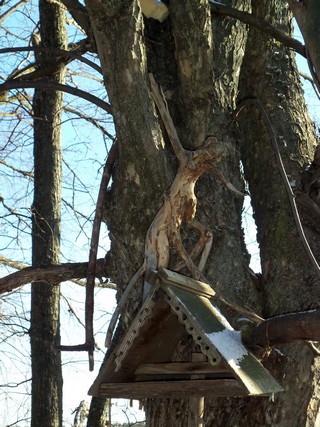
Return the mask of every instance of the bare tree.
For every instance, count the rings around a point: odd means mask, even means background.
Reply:
[[[34,131],[34,198],[32,208],[32,263],[36,268],[59,263],[60,253],[60,233],[62,168],[61,128],[63,101],[62,92],[46,91],[36,88],[33,99]],[[60,343],[60,293],[59,282],[37,281],[32,283],[31,304],[31,325],[30,329],[32,374],[32,411],[31,425],[35,427],[42,424],[50,426],[62,426],[62,378],[61,355],[58,347]],[[50,3],[45,0],[39,2],[40,28],[38,45],[44,47],[65,49],[66,43],[65,19],[63,7]],[[36,59],[39,65],[37,69],[45,68],[52,64],[50,51],[36,54]],[[60,83],[64,81],[65,75],[64,66],[54,70],[54,74],[51,78]]]

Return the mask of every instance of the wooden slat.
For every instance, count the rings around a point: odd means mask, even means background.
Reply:
[[[137,382],[133,383],[101,383],[99,396],[118,398],[139,399],[146,398],[169,397],[177,397],[181,398],[192,397],[206,397],[243,396],[248,394],[246,390],[234,379],[219,379],[215,380],[164,381]]]
[[[158,375],[191,374],[205,374],[226,373],[230,373],[231,375],[231,370],[224,367],[220,365],[214,366],[207,362],[173,362],[171,363],[148,363],[142,364],[136,369],[135,374],[138,375]]]
[[[178,287],[198,295],[204,296],[208,298],[211,298],[215,296],[215,291],[208,285],[202,282],[169,270],[164,268],[160,268],[158,272],[159,276],[164,283]]]

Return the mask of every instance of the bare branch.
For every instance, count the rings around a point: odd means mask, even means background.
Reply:
[[[98,264],[99,260],[96,259],[98,247],[104,200],[105,192],[111,177],[112,168],[115,160],[116,150],[116,143],[114,143],[109,153],[107,161],[105,165],[100,185],[96,207],[95,216],[92,230],[92,234],[90,247],[89,262],[87,265],[86,278],[87,278],[86,287],[85,316],[85,340],[84,344],[76,345],[62,345],[58,347],[62,351],[88,351],[89,359],[89,368],[91,372],[94,366],[93,357],[94,345],[93,319],[94,299],[94,288],[95,282],[94,280],[97,274]]]
[[[286,314],[270,318],[257,325],[252,324],[246,325],[242,331],[242,335],[244,342],[251,346],[257,346],[263,348],[267,348],[296,341],[320,341],[320,330],[319,326],[320,322],[320,309],[315,310]]]
[[[87,274],[85,313],[86,336],[85,343],[91,346],[89,350],[89,368],[91,372],[93,369],[93,360],[94,340],[93,321],[94,299],[94,289],[96,273],[97,252],[98,248],[101,224],[103,212],[104,199],[111,176],[112,170],[114,164],[116,152],[116,142],[110,150],[107,161],[104,168],[99,190],[94,219],[90,247],[89,260]]]
[[[104,110],[109,114],[112,114],[112,112],[110,104],[91,94],[80,89],[56,82],[56,81],[44,79],[39,79],[41,80],[29,81],[13,80],[0,84],[0,93],[5,92],[12,89],[27,88],[33,89],[37,88],[41,89],[56,90],[68,93],[73,95],[84,99],[96,105]]]
[[[68,106],[64,106],[64,110],[68,112],[78,116],[80,118],[92,124],[98,129],[107,137],[113,141],[115,140],[114,136],[108,132],[106,128],[99,123],[94,117],[90,116],[89,116],[82,111],[77,110]]]
[[[32,267],[27,267],[4,277],[0,278],[0,295],[6,292],[9,292],[28,283],[43,281],[51,283],[57,283],[71,280],[77,278],[85,278],[87,274],[88,265],[87,261],[82,263],[67,263],[40,268]],[[95,277],[105,277],[105,262],[104,257],[96,261]],[[10,261],[3,257],[1,257],[0,262],[14,268],[20,268],[19,264]]]
[[[30,0],[20,0],[14,5],[1,15],[0,16],[0,22],[2,22],[11,14],[15,11],[22,5],[28,2]]]
[[[291,48],[301,55],[307,58],[305,46],[302,43],[279,30],[265,20],[259,17],[253,15],[249,13],[233,8],[227,6],[221,3],[217,2],[213,0],[209,0],[211,10],[215,13],[225,16],[229,16],[238,20],[242,22],[250,25],[260,30],[274,38],[280,42],[285,46]]]
[[[19,270],[23,269],[27,267],[27,265],[22,264],[18,262],[14,261],[2,256],[0,256],[0,264],[3,265]],[[1,294],[1,290],[0,292]]]
[[[63,60],[64,64],[74,59],[84,63],[89,66],[95,70],[100,74],[102,74],[101,66],[100,67],[92,61],[81,55],[89,49],[88,44],[88,39],[85,39],[75,44],[70,45],[70,50],[65,50],[57,48],[40,47],[36,46],[32,47],[16,47],[0,49],[0,54],[14,53],[19,52],[49,52],[57,56],[56,61],[52,61],[59,63],[63,62],[61,57],[65,58]],[[29,67],[36,65],[34,64],[30,64]]]
[[[26,177],[32,178],[33,176],[32,172],[25,171],[14,167],[14,166],[9,164],[5,161],[1,159],[0,160],[0,164],[1,164],[7,167],[12,170],[21,174]]]
[[[318,87],[316,83],[314,78],[311,77],[307,74],[300,71],[299,70],[299,75],[310,83],[312,83],[311,84],[318,99],[320,100],[320,91],[319,93]]]
[[[89,17],[86,8],[77,0],[60,0],[69,12],[73,18],[77,23],[84,31],[88,36],[90,36],[92,31]]]
[[[18,218],[19,221],[24,224],[29,228],[31,228],[29,223],[29,219],[30,219],[29,215],[25,215],[12,208],[8,205],[5,202],[4,198],[0,195],[0,202],[3,206],[9,213],[2,216],[0,217],[3,218],[4,218],[8,216],[13,216],[17,218]]]

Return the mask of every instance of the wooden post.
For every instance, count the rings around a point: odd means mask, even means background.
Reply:
[[[203,421],[204,405],[204,397],[192,397],[189,399],[188,422],[187,427],[204,427]],[[206,361],[206,356],[201,353],[192,353],[192,362],[202,362]],[[191,375],[191,379],[203,379],[206,377],[203,375]]]

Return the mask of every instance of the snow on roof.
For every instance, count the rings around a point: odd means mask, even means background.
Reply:
[[[243,345],[241,339],[241,333],[237,331],[229,329],[225,329],[219,332],[214,332],[207,335],[209,339],[212,343],[218,350],[221,355],[226,359],[230,366],[234,369],[240,369],[240,363],[244,357],[244,356],[248,355],[248,351],[246,349]]]

